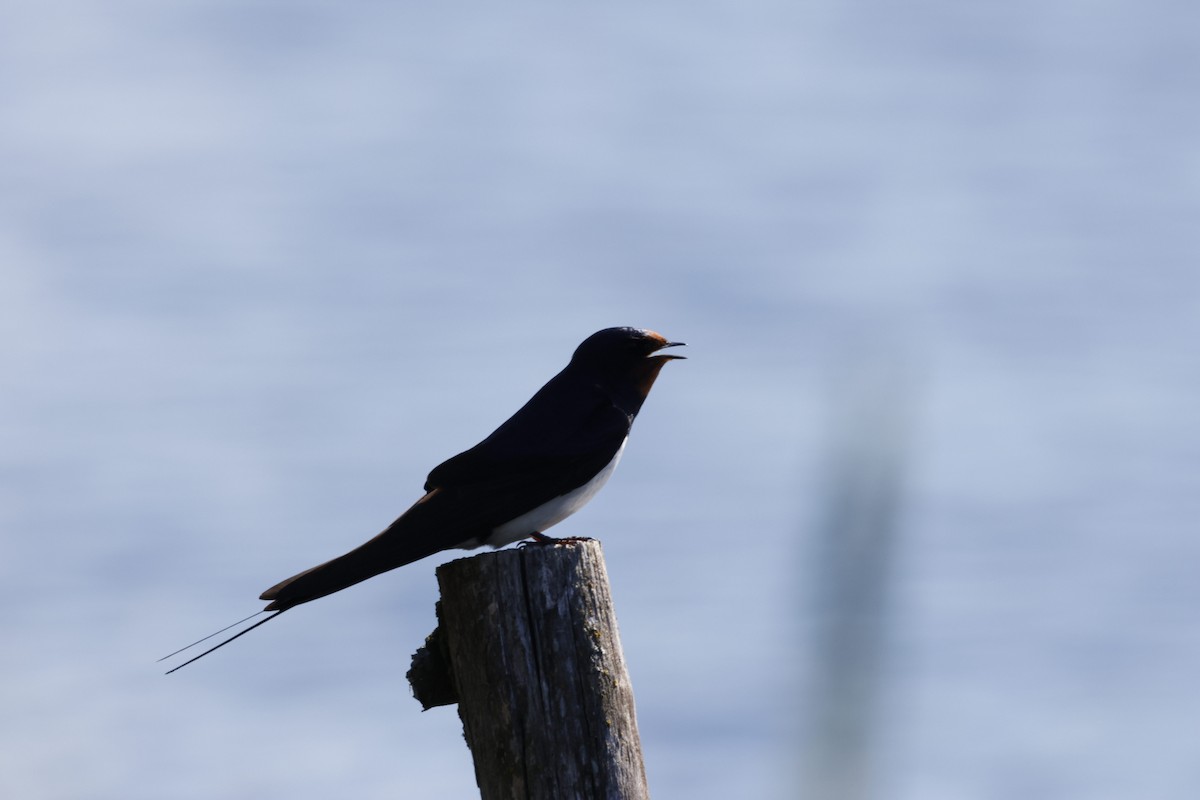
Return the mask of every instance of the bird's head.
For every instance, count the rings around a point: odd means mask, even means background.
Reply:
[[[684,359],[684,356],[659,352],[666,348],[685,345],[681,342],[671,342],[655,331],[630,327],[613,327],[596,332],[583,341],[576,350],[572,358],[572,364],[611,378],[619,377],[632,381],[644,399],[663,365],[670,360]]]
[[[572,361],[586,363],[590,365],[615,367],[620,371],[630,368],[647,359],[663,362],[676,359],[685,359],[680,355],[658,353],[663,349],[682,345],[685,343],[669,341],[659,333],[649,330],[630,327],[613,327],[596,332],[583,341],[575,351]]]

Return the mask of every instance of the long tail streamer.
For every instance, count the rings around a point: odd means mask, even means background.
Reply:
[[[283,613],[285,609],[277,611],[266,618],[252,625],[168,671],[164,674],[170,674],[198,660],[271,620]],[[229,626],[177,651],[171,655],[181,652],[220,633],[246,621],[264,612],[261,611]],[[163,659],[171,657],[167,656]]]

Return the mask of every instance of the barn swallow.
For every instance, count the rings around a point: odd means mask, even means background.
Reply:
[[[665,362],[685,357],[660,351],[682,345],[652,331],[624,326],[600,330],[580,343],[567,366],[550,380],[528,402],[480,443],[440,464],[430,472],[424,486],[425,494],[380,534],[347,553],[281,581],[260,595],[268,604],[261,612],[275,613],[173,669],[178,670],[292,608],[339,591],[370,578],[444,550],[502,546],[531,537],[539,541],[554,541],[543,532],[582,508],[610,478],[623,453],[632,424]]]

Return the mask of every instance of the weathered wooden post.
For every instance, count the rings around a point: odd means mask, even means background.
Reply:
[[[557,543],[498,551],[447,563],[436,570],[441,593],[438,627],[415,656],[408,676],[416,696],[425,708],[457,702],[483,800],[569,800],[573,798],[636,800],[649,797],[636,721],[633,692],[625,667],[600,544],[593,540],[564,540]]]

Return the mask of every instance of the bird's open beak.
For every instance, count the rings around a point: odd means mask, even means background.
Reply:
[[[686,346],[686,343],[680,342],[666,342],[651,355],[666,360],[686,360],[685,356],[673,354],[662,354],[660,351],[665,348],[681,346]]]

